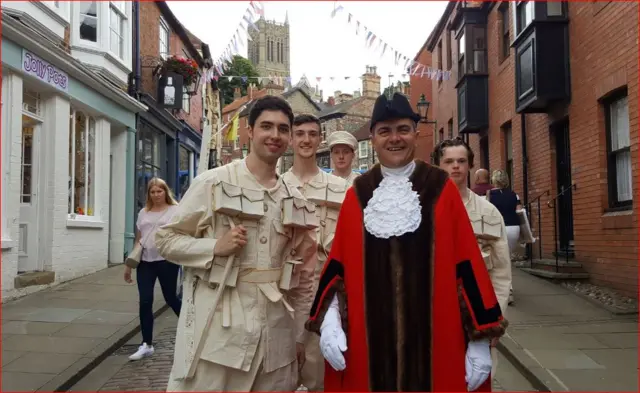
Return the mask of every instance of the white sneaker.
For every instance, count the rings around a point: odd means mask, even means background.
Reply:
[[[153,346],[149,346],[145,343],[143,343],[136,352],[129,357],[129,359],[134,361],[143,359],[144,358],[153,355],[154,351],[154,350]]]

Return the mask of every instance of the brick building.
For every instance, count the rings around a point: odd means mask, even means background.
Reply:
[[[417,111],[417,104],[420,100],[420,96],[424,94],[425,98],[430,104],[430,108],[427,114],[427,120],[431,122],[431,118],[435,112],[436,114],[435,105],[433,102],[433,95],[432,80],[426,76],[418,75],[411,75],[410,80],[409,99],[414,111]],[[435,125],[419,122],[417,129],[419,133],[417,143],[416,158],[429,162],[431,152],[434,146]],[[427,66],[432,65],[432,53],[428,51],[425,43],[413,60]]]
[[[637,298],[637,265],[638,261],[637,202],[633,197],[638,178],[637,166],[638,120],[638,4],[634,2],[451,2],[427,42],[427,49],[433,54],[432,67],[452,70],[452,79],[433,83],[433,108],[439,129],[438,140],[449,133],[466,135],[476,154],[476,168],[505,169],[511,174],[513,188],[529,206],[532,228],[540,241],[532,247],[533,259],[532,273],[549,277],[564,277],[560,274],[584,270],[595,284],[604,284]],[[555,255],[561,255],[557,270]],[[562,262],[568,256],[570,263]]]
[[[137,180],[137,209],[144,205],[147,181],[154,176],[159,176],[166,180],[178,198],[185,192],[191,181],[195,177],[201,143],[203,111],[202,89],[197,87],[190,92],[188,87],[184,86],[182,105],[181,109],[164,109],[158,105],[157,98],[160,75],[157,68],[173,55],[195,60],[202,71],[204,60],[191,39],[195,37],[187,31],[174,15],[164,1],[139,3],[140,53],[141,70],[139,95],[142,102],[150,109],[141,115],[138,131]],[[198,40],[194,43],[201,46],[202,42]]]

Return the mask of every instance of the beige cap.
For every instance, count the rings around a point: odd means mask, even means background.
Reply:
[[[355,152],[358,143],[355,137],[351,133],[344,131],[335,131],[328,137],[327,142],[330,150],[334,145],[346,145],[351,147]]]

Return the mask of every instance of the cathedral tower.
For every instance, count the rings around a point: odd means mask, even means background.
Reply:
[[[290,34],[288,17],[287,13],[284,23],[278,23],[274,21],[267,21],[262,17],[255,23],[260,31],[258,32],[254,29],[248,27],[251,38],[248,42],[248,58],[253,65],[261,77],[280,77],[285,78],[290,76]],[[290,84],[285,81],[288,88]]]

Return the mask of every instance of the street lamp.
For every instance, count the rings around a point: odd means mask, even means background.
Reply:
[[[247,157],[249,151],[247,146],[245,143],[242,148],[242,157],[245,158]]]
[[[428,111],[430,104],[430,102],[426,100],[425,95],[421,94],[420,98],[417,104],[418,113],[420,116],[421,120],[419,120],[423,123],[430,124],[434,124],[437,122],[435,121],[428,121]]]

